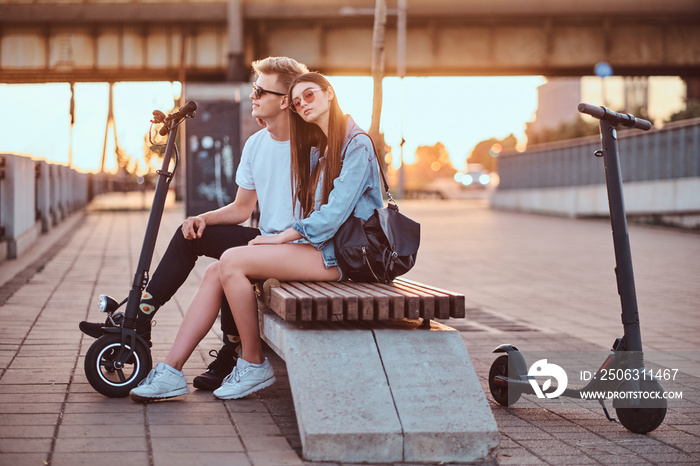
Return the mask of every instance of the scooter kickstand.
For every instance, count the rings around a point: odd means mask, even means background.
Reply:
[[[610,422],[618,422],[618,420],[617,419],[610,416],[609,412],[606,407],[603,399],[600,399],[598,400],[607,418]]]

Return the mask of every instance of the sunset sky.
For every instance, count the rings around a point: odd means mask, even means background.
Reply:
[[[406,141],[404,148],[405,158],[409,164],[417,147],[441,142],[445,145],[456,168],[463,168],[467,156],[475,144],[491,137],[502,138],[513,132],[519,139],[524,135],[525,122],[531,119],[537,104],[537,86],[544,81],[540,76],[522,77],[485,77],[405,78],[401,84],[398,78],[385,78],[382,125],[387,143],[397,148],[403,134]],[[70,91],[68,84],[43,84],[39,85],[0,85],[0,101],[5,109],[0,114],[0,151],[28,154],[35,158],[67,164],[70,144],[70,123],[69,119]],[[114,110],[119,143],[132,157],[142,158],[144,141],[153,109],[168,110],[182,89],[179,83],[160,82],[156,83],[117,83],[114,88]],[[75,123],[72,136],[72,167],[82,171],[98,171],[100,166],[107,114],[108,85],[104,83],[78,83],[75,88],[76,100]],[[372,80],[368,77],[330,77],[344,112],[351,114],[361,127],[369,129],[372,104]],[[106,169],[112,170],[116,167],[112,134],[110,130],[108,142]]]
[[[491,138],[503,138],[512,133],[524,144],[525,123],[533,120],[537,105],[537,88],[546,80],[540,76],[517,77],[406,77],[402,81],[395,77],[385,77],[381,127],[388,145],[393,146],[394,166],[398,166],[400,139],[405,137],[404,156],[406,163],[413,163],[416,148],[421,145],[444,144],[456,169],[462,169],[471,150],[480,141]],[[26,85],[0,85],[0,101],[4,110],[0,113],[0,152],[21,153],[59,163],[68,163],[71,140],[69,112],[70,102],[70,87],[65,83]],[[144,138],[148,132],[152,111],[156,109],[168,111],[181,93],[181,84],[166,82],[140,83],[121,82],[114,86],[114,110],[119,143],[133,159],[143,159]],[[81,171],[98,171],[100,167],[107,115],[108,87],[107,83],[78,83],[75,88],[76,102],[75,123],[72,135],[72,166]],[[342,110],[352,115],[358,124],[367,130],[370,126],[372,103],[372,79],[368,77],[343,77],[333,76],[328,78],[336,90]],[[602,105],[600,78],[589,77],[582,80],[584,87],[582,95],[588,103]],[[672,78],[673,86],[667,86],[673,94],[655,93],[660,103],[653,103],[657,109],[669,104],[675,109],[683,105],[677,78]],[[110,129],[105,168],[112,172],[116,167],[113,137]],[[608,100],[615,100],[621,92],[609,85]]]

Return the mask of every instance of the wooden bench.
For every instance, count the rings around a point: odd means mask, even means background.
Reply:
[[[499,435],[496,424],[459,332],[434,320],[465,317],[465,297],[460,294],[401,278],[388,285],[346,282],[281,282],[269,280],[257,286],[261,337],[286,363],[305,458],[312,461],[356,462],[465,462],[494,460]]]
[[[263,285],[262,298],[265,304],[285,321],[351,321],[362,320],[366,321],[396,319],[436,319],[461,318],[465,317],[465,296],[409,280],[400,278],[390,284],[342,282],[290,282],[280,283],[274,280],[269,280]]]

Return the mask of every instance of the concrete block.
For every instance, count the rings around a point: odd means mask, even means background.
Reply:
[[[403,443],[401,426],[374,339],[371,330],[353,329],[311,330],[283,321],[276,316],[262,313],[261,329],[265,339],[286,362],[305,459],[316,461],[367,462],[393,462],[402,460]]]
[[[468,462],[494,459],[499,440],[498,428],[459,332],[449,327],[433,322],[431,330],[374,330],[376,340],[404,433],[404,462]]]
[[[285,350],[289,378],[293,396],[305,458],[316,461],[367,462],[389,462],[401,460],[403,447],[401,426],[371,330],[297,330],[289,333]]]
[[[449,327],[433,322],[431,330],[420,330],[412,323],[349,325],[286,322],[270,311],[262,311],[260,315],[261,335],[286,362],[305,459],[317,461],[363,462],[467,462],[493,459],[499,438],[496,424],[459,332]]]
[[[17,258],[24,254],[24,252],[33,246],[39,238],[41,231],[41,222],[36,222],[34,225],[22,233],[17,237],[8,239],[7,250],[7,257],[13,259]]]

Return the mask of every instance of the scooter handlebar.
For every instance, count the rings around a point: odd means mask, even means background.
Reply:
[[[580,103],[578,106],[578,112],[590,115],[597,119],[611,121],[614,125],[618,125],[618,124],[629,127],[633,127],[645,131],[651,129],[652,125],[649,121],[639,118],[637,118],[630,114],[624,114],[615,112],[603,107],[596,106],[584,103]]]
[[[197,108],[196,102],[192,101],[188,101],[185,105],[179,108],[178,112],[167,116],[168,119],[179,119],[187,117],[190,114],[195,112]]]
[[[193,116],[197,108],[196,102],[192,101],[188,101],[184,106],[180,107],[178,111],[174,113],[167,115],[164,120],[166,124],[160,129],[159,133],[162,137],[169,133],[170,126],[170,122],[180,120],[189,116]]]

